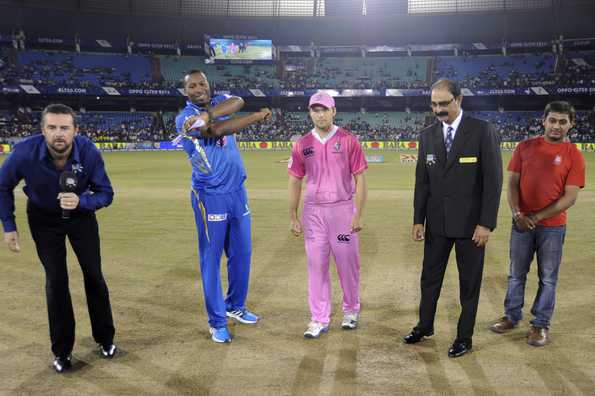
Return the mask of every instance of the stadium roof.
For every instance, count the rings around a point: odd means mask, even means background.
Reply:
[[[0,0],[0,5],[48,8],[89,13],[103,13],[121,15],[199,16],[267,17],[301,17],[409,14],[454,13],[506,11],[524,10],[528,9],[572,6],[589,4],[592,0],[178,0],[174,1],[170,0]]]

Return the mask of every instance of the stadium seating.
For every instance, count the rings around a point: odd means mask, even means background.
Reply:
[[[80,114],[81,133],[88,136],[95,141],[134,141],[132,142],[144,141],[161,140],[158,132],[152,129],[153,119],[153,113],[143,112],[89,112]]]
[[[157,113],[143,112],[84,112],[79,115],[81,134],[86,135],[95,141],[121,141],[125,142],[158,141],[172,139],[176,134],[174,122],[176,112],[163,113],[163,132],[154,119],[159,117]],[[428,113],[420,112],[338,112],[335,123],[348,129],[358,136],[360,140],[417,140],[417,133],[435,119]],[[269,140],[286,141],[308,132],[313,126],[306,112],[286,112],[274,108],[274,117],[267,122],[249,127],[237,134],[238,140],[249,141]],[[504,112],[484,111],[470,113],[478,118],[489,121],[494,124],[503,141],[518,141],[542,133],[541,112]],[[16,112],[0,111],[0,142],[12,141],[39,132],[39,112],[21,111]],[[577,112],[577,127],[571,131],[570,138],[575,142],[593,141],[595,134],[590,119],[592,112]],[[240,116],[247,113],[237,113]]]
[[[595,85],[595,51],[570,52],[558,57],[552,53],[544,54],[418,57],[286,57],[281,60],[282,71],[275,65],[252,65],[206,64],[203,56],[134,55],[32,50],[20,51],[8,47],[0,49],[0,85],[16,85],[25,83],[56,86],[87,87],[92,86],[173,88],[180,86],[181,77],[189,70],[198,68],[206,72],[213,90],[246,89],[381,89],[396,88],[427,88],[431,81],[439,76],[458,80],[465,88],[505,88],[554,85],[591,87]],[[148,141],[168,139],[175,136],[174,113],[157,114],[146,112],[82,112],[80,116],[81,132],[96,141]],[[361,139],[388,140],[409,140],[417,138],[417,132],[435,119],[429,113],[381,112],[338,112],[336,123],[349,129]],[[273,119],[238,133],[238,140],[287,140],[305,133],[312,127],[307,112],[289,112],[276,109]],[[495,125],[503,140],[520,140],[541,132],[541,112],[484,111],[475,113],[477,117],[488,120]],[[0,111],[0,141],[11,141],[39,131],[38,122],[39,113],[22,108],[18,111]],[[570,135],[574,141],[595,140],[591,112],[579,112],[577,126]]]
[[[205,58],[198,56],[186,56],[182,57],[166,56],[159,56],[161,71],[163,77],[166,83],[171,87],[175,87],[179,86],[182,76],[188,71],[194,69],[199,69],[205,72],[213,89],[226,89],[243,88],[247,89],[256,88],[260,89],[273,88],[277,88],[279,83],[275,76],[275,69],[273,65],[241,65],[205,64]]]
[[[565,63],[565,72],[559,76],[559,83],[564,85],[579,86],[591,86],[595,85],[595,51],[588,51],[584,52],[572,52],[564,55]]]
[[[532,136],[542,133],[542,112],[506,112],[485,111],[481,112],[472,112],[475,117],[489,121],[495,126],[500,135],[502,140],[511,141],[520,141]],[[593,127],[589,119],[591,112],[577,112],[576,127],[570,131],[569,136],[572,141],[577,142],[591,141],[595,136]]]
[[[150,58],[140,55],[96,54],[90,54],[67,52],[37,51],[32,50],[18,52],[18,70],[21,80],[31,80],[34,84],[66,86],[107,86],[116,87],[121,86],[132,87],[151,81],[151,67]]]
[[[87,136],[96,142],[107,141],[123,141],[127,142],[150,141],[159,141],[164,139],[160,132],[154,125],[155,113],[145,112],[83,112],[78,114],[78,123],[80,127],[80,134]],[[0,142],[13,141],[40,132],[40,112],[20,111],[14,112],[0,111]]]
[[[9,49],[0,47],[0,84],[15,84],[19,78],[19,74],[16,68],[12,66],[9,57]]]
[[[487,87],[494,88],[517,87],[526,87],[534,85],[550,85],[555,83],[554,70],[555,58],[553,54],[535,55],[526,54],[522,55],[498,56],[497,55],[452,57],[438,57],[435,72],[435,78],[443,77],[458,80],[462,86],[469,88]]]
[[[7,83],[27,82],[43,85],[88,87],[93,86],[171,88],[179,87],[182,76],[190,69],[201,69],[205,71],[214,89],[321,89],[360,89],[427,88],[431,81],[440,76],[459,80],[462,86],[468,88],[505,88],[537,86],[550,86],[558,84],[589,85],[595,81],[595,52],[569,53],[563,56],[557,71],[555,71],[556,58],[554,54],[494,55],[470,56],[406,57],[346,57],[288,58],[284,60],[285,72],[278,74],[275,65],[248,65],[206,64],[203,56],[164,56],[82,53],[32,50],[16,52],[16,66],[8,61],[8,50],[4,49],[0,52],[0,81]]]
[[[299,66],[296,71],[286,73],[286,77],[281,82],[285,88],[324,88],[359,89],[411,88],[420,86],[427,87],[428,58],[422,57],[396,57],[392,58],[374,57],[366,58],[342,57],[315,58],[309,69],[304,65],[308,63],[308,58],[292,58],[288,63]]]

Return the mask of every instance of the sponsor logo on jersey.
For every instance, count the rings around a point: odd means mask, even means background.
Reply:
[[[227,213],[222,213],[224,214],[208,214],[207,218],[209,222],[216,222],[225,221],[227,218]]]
[[[304,149],[303,150],[303,154],[305,158],[312,157],[310,156],[314,155],[314,148],[312,147],[308,147]]]
[[[340,243],[349,243],[351,238],[351,235],[349,234],[338,234],[337,237],[337,241]]]

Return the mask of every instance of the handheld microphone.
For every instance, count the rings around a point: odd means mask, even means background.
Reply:
[[[78,185],[78,181],[76,176],[73,172],[69,171],[65,171],[60,175],[59,184],[62,192],[72,193],[76,191]],[[62,209],[62,219],[70,219],[70,214],[71,210],[66,209]]]

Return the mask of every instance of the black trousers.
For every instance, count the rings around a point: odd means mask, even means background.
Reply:
[[[65,357],[71,354],[75,338],[75,320],[69,288],[65,241],[67,236],[76,255],[83,273],[85,290],[93,337],[98,344],[107,345],[112,344],[115,331],[109,298],[109,292],[101,270],[100,244],[97,220],[93,212],[72,213],[70,220],[63,220],[60,215],[44,213],[29,203],[27,209],[29,225],[38,255],[45,270],[46,278],[46,294],[52,350],[55,356]]]
[[[437,304],[440,293],[449,256],[453,246],[455,246],[456,258],[459,277],[461,312],[457,328],[457,340],[464,341],[470,341],[472,337],[475,323],[480,293],[484,261],[485,247],[478,248],[470,238],[450,238],[443,236],[431,235],[427,232],[424,245],[424,255],[421,279],[421,300],[419,310],[419,322],[416,327],[423,332],[427,332],[433,329]]]

